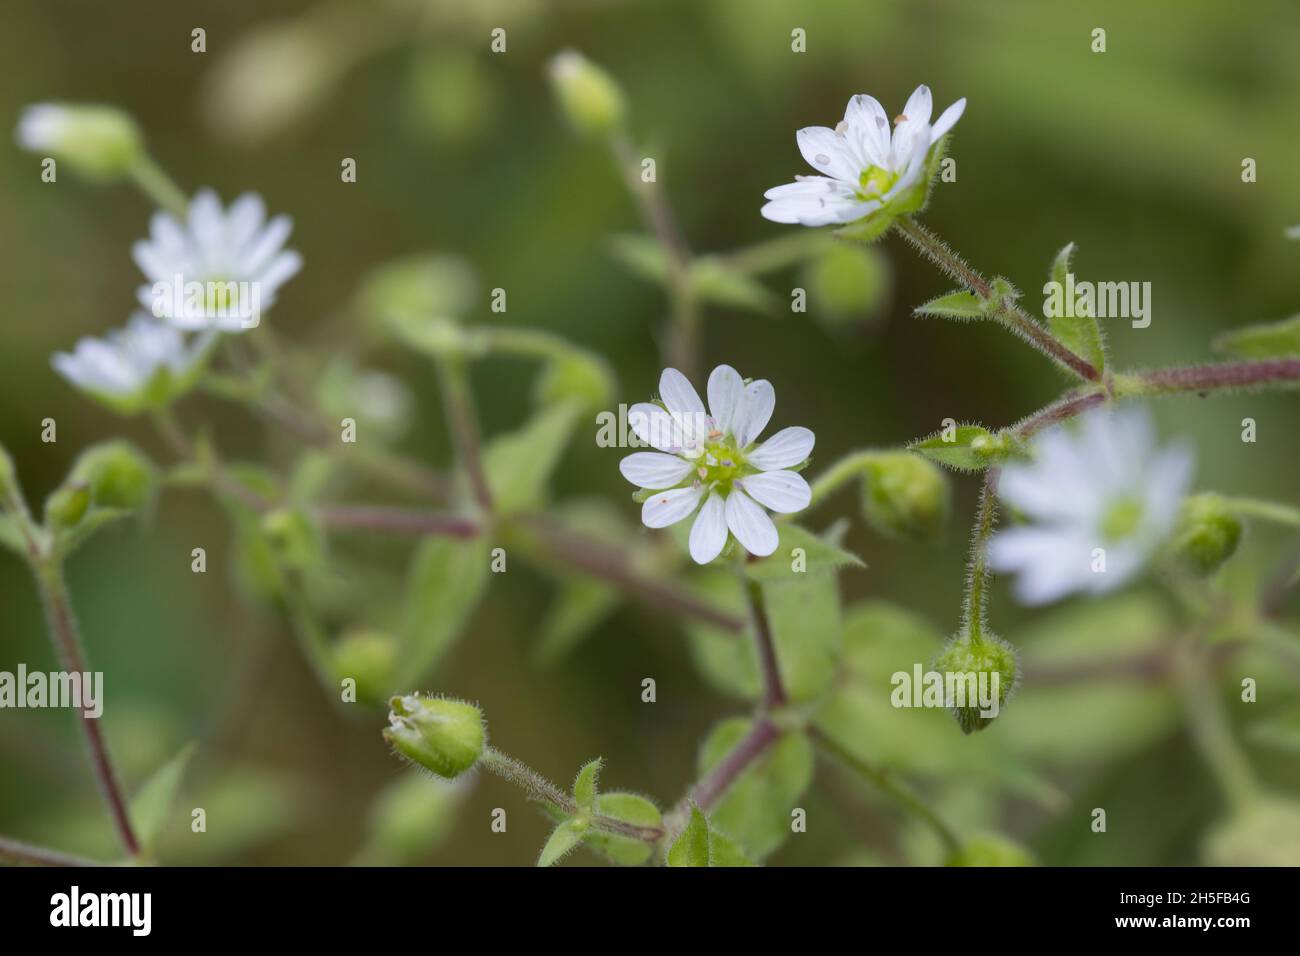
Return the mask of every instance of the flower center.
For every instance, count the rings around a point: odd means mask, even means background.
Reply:
[[[724,494],[729,493],[735,479],[748,472],[744,458],[728,440],[706,441],[703,451],[697,460],[695,476],[703,485],[715,487]]]
[[[870,166],[860,174],[859,198],[864,199],[878,198],[883,197],[898,179],[897,174],[876,166]]]
[[[1143,516],[1143,507],[1140,501],[1129,498],[1115,501],[1109,505],[1102,518],[1101,529],[1103,536],[1110,541],[1119,541],[1131,536],[1138,530]]]

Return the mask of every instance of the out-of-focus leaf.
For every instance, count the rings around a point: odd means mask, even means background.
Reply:
[[[713,826],[732,837],[755,860],[761,860],[778,847],[790,833],[791,813],[800,797],[811,783],[814,760],[811,744],[803,733],[786,733],[740,775],[713,809],[710,818]],[[702,746],[698,768],[701,777],[723,760],[750,731],[753,722],[747,718],[730,718],[716,726]]]
[[[774,309],[777,299],[764,285],[719,257],[700,256],[693,261],[689,278],[694,295],[702,302],[726,307],[743,308],[758,312],[769,312]],[[668,260],[659,242],[651,236],[621,235],[612,239],[612,250],[615,258],[636,275],[646,280],[663,285],[668,281]]]
[[[865,567],[864,562],[856,555],[844,550],[803,528],[792,524],[778,524],[780,542],[777,549],[770,557],[745,563],[745,574],[752,579],[765,582],[784,581],[829,573],[848,567]]]
[[[761,687],[754,641],[748,631],[734,632],[709,624],[693,620],[684,622],[693,659],[699,672],[718,691],[745,700],[757,700]],[[705,568],[690,576],[687,586],[714,607],[748,621],[749,611],[736,575],[720,568]]]
[[[447,782],[427,774],[404,773],[376,796],[368,812],[368,838],[354,860],[356,865],[412,865],[433,851],[453,832],[467,788],[459,782]]]
[[[843,626],[837,579],[832,575],[800,575],[790,580],[769,582],[761,586],[783,684],[790,700],[796,702],[812,701],[821,695],[833,681],[840,652]]]
[[[397,683],[402,686],[416,684],[437,663],[467,623],[486,588],[489,572],[489,544],[483,536],[465,540],[445,537],[427,539],[417,548],[408,576],[402,623]]]
[[[483,458],[483,466],[498,512],[503,514],[537,507],[543,500],[547,482],[560,459],[578,418],[579,402],[567,400],[540,410],[531,421],[517,431],[494,439],[486,449]]]
[[[1241,358],[1262,359],[1300,355],[1300,314],[1278,322],[1254,325],[1220,335],[1214,341],[1213,346],[1217,351]]]
[[[131,801],[131,818],[142,849],[149,853],[154,848],[167,822],[167,818],[175,801],[186,768],[194,752],[195,744],[186,745],[172,760],[158,769],[150,779],[146,781]]]
[[[619,592],[607,585],[590,578],[573,578],[560,584],[558,593],[552,601],[539,628],[537,643],[537,658],[546,663],[552,663],[562,658],[600,625],[622,601]]]

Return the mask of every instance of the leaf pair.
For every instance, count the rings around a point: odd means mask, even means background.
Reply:
[[[538,867],[551,867],[583,844],[616,864],[637,865],[647,862],[653,853],[652,844],[643,839],[617,830],[618,825],[654,831],[662,827],[662,818],[657,806],[642,796],[624,792],[599,793],[598,777],[604,761],[597,757],[583,766],[576,777],[572,792],[576,812],[566,815],[558,806],[550,809],[562,818],[548,839],[538,859]]]

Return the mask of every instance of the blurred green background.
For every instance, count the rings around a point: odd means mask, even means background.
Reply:
[[[1107,326],[1115,367],[1207,360],[1215,333],[1297,311],[1297,246],[1283,231],[1300,220],[1300,8],[1289,2],[1005,3],[736,0],[609,2],[187,3],[9,0],[0,16],[0,115],[11,128],[24,104],[52,99],[114,103],[136,115],[158,160],[188,191],[210,184],[228,201],[249,188],[296,221],[292,242],[306,262],[266,319],[289,342],[346,356],[363,340],[352,299],[365,274],[391,260],[432,250],[464,256],[480,277],[471,319],[553,330],[608,358],[629,404],[656,391],[666,298],[611,256],[610,235],[641,231],[635,208],[605,153],[567,128],[545,84],[547,59],[573,47],[609,69],[625,87],[635,139],[650,157],[695,252],[727,252],[791,232],[758,216],[764,190],[805,171],[793,138],[797,127],[835,123],[852,93],[871,92],[895,113],[917,83],[930,84],[938,110],[962,95],[970,102],[951,144],[958,181],[939,186],[924,220],[983,270],[1018,283],[1032,308],[1055,251],[1074,239],[1082,277],[1153,283],[1152,327]],[[208,496],[168,491],[149,524],[114,530],[78,553],[68,573],[92,665],[107,671],[107,733],[132,787],[191,738],[200,742],[181,804],[208,809],[208,834],[192,837],[180,815],[162,846],[167,862],[516,864],[531,862],[548,828],[514,789],[487,777],[451,794],[420,782],[392,795],[408,772],[381,744],[382,714],[340,711],[317,687],[282,617],[243,598],[233,578],[230,524]],[[893,745],[897,713],[861,729],[960,825],[1012,834],[1049,864],[1188,864],[1225,806],[1183,732],[1177,698],[1158,685],[1118,681],[1066,687],[1028,685],[990,732],[968,741],[943,717],[932,736]],[[712,307],[704,325],[705,368],[724,361],[777,387],[776,427],[805,423],[818,433],[816,470],[854,448],[896,446],[952,418],[1004,425],[1053,399],[1063,384],[1046,362],[995,327],[914,320],[910,309],[950,285],[891,238],[874,310],[835,317],[814,298],[806,315],[783,307],[804,277],[796,266],[763,277],[778,306],[768,314]],[[500,579],[429,688],[481,702],[496,744],[560,782],[601,753],[606,785],[674,800],[694,777],[697,743],[718,719],[741,710],[699,677],[677,624],[629,603],[556,667],[536,663],[536,625],[554,589],[522,564]],[[128,253],[152,210],[130,187],[40,182],[38,156],[0,148],[0,282],[7,311],[0,344],[0,441],[16,458],[29,499],[39,503],[85,444],[123,433],[166,462],[169,457],[145,423],[119,420],[89,404],[49,369],[49,354],[125,321],[140,277]],[[67,712],[0,712],[0,832],[86,854],[111,854],[113,840]],[[1295,501],[1300,451],[1293,394],[1176,399],[1154,407],[1163,436],[1186,435],[1198,448],[1197,487]],[[841,577],[845,600],[885,599],[913,610],[940,637],[956,626],[975,480],[957,479],[953,522],[943,547],[883,541],[855,518],[845,541],[870,567]],[[928,862],[936,857],[915,824],[832,768],[823,768],[806,798],[810,828],[771,857],[773,863]],[[991,620],[1028,654],[1124,652],[1166,633],[1172,613],[1156,588],[1139,584],[1094,621],[1082,605],[1038,612],[1019,610],[999,582]],[[1261,681],[1261,703],[1230,710],[1256,768],[1273,789],[1294,792],[1300,773],[1294,678],[1266,656],[1225,673],[1225,694],[1247,673]],[[35,591],[20,561],[0,553],[0,669],[54,667]],[[450,459],[437,390],[428,361],[390,346],[368,360],[409,383],[417,408],[401,450],[440,467]],[[182,407],[187,423],[207,423],[230,456],[284,463],[293,443],[246,414],[200,397]],[[559,470],[554,496],[597,495],[636,515],[613,452],[578,435]],[[485,433],[515,427],[529,416],[531,365],[493,359],[473,373]],[[1231,571],[1249,587],[1292,545],[1284,535],[1260,528]],[[404,548],[358,544],[372,566],[400,576]],[[812,523],[855,514],[854,494],[845,492]],[[209,574],[190,573],[190,548],[207,547]],[[1106,806],[1110,833],[1090,834],[1088,813]],[[509,313],[490,315],[487,292],[506,288]],[[508,833],[489,832],[491,808],[508,809]],[[491,28],[507,28],[508,53],[489,52]],[[657,679],[658,704],[640,703],[642,677]],[[341,158],[357,159],[358,182],[340,183]],[[1258,443],[1240,443],[1244,416],[1258,421]],[[192,28],[207,29],[207,54],[190,52]],[[39,441],[44,417],[57,419],[58,443]],[[1258,183],[1241,182],[1242,158],[1258,161]],[[807,53],[790,52],[792,28],[807,30]],[[1089,51],[1094,27],[1107,30],[1107,53]],[[460,803],[432,822],[411,810]]]

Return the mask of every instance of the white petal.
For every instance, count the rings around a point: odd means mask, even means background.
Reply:
[[[1022,603],[1036,605],[1049,603],[1076,591],[1087,590],[1093,586],[1091,565],[1093,544],[1072,529],[1043,527],[1017,527],[996,533],[990,541],[988,552],[990,567],[997,571],[1018,573],[1013,592]]]
[[[724,433],[729,433],[736,409],[741,400],[744,389],[743,378],[735,369],[727,365],[720,365],[713,370],[709,377],[706,388],[710,413],[713,419],[714,428]]]
[[[860,94],[851,98],[845,112],[844,119],[848,127],[845,137],[859,146],[867,163],[882,168],[887,165],[890,145],[890,125],[887,112],[875,98],[865,94]]]
[[[749,553],[761,557],[772,554],[778,545],[779,537],[776,527],[765,511],[742,491],[734,489],[726,500],[726,521],[731,532]]]
[[[719,555],[727,540],[726,506],[721,494],[714,492],[709,495],[694,522],[689,537],[689,548],[692,559],[698,564],[707,564]]]
[[[704,406],[696,391],[685,376],[678,369],[668,368],[662,372],[660,382],[660,396],[668,410],[683,416],[683,420],[689,420],[690,416],[697,414],[703,416],[705,412]]]
[[[630,408],[627,415],[628,424],[638,438],[652,447],[664,452],[675,452],[680,450],[683,444],[681,428],[671,415],[661,407],[652,403],[637,403]]]
[[[846,139],[827,127],[807,127],[798,131],[796,137],[799,149],[806,162],[820,173],[831,177],[851,186],[856,186],[861,172]]]
[[[298,272],[302,265],[302,257],[295,251],[290,250],[279,253],[261,275],[250,277],[250,281],[260,283],[263,304],[269,304],[265,301],[271,298],[278,287]]]
[[[811,492],[808,484],[799,474],[789,471],[770,471],[748,476],[736,482],[754,499],[776,513],[787,514],[801,511],[809,505],[811,498]]]
[[[801,426],[792,426],[781,430],[772,436],[747,456],[749,463],[762,471],[768,471],[790,467],[806,460],[814,449],[815,437],[813,431]]]
[[[813,227],[854,221],[878,209],[882,203],[876,200],[864,201],[856,198],[852,189],[838,181],[820,177],[807,177],[794,182],[775,187],[766,191],[764,196],[771,201],[761,207],[760,214],[771,221],[788,224],[797,224]]]
[[[951,129],[963,115],[967,100],[963,97],[949,106],[940,116],[931,129],[930,138],[930,144],[935,143]]]
[[[932,113],[932,95],[928,86],[921,84],[908,99],[903,112],[906,117],[906,121],[922,126],[929,124]]]
[[[703,493],[702,487],[693,486],[655,493],[643,503],[642,523],[649,528],[662,528],[677,523],[690,515],[695,509]]]
[[[674,487],[692,471],[692,463],[676,456],[657,452],[636,452],[622,459],[619,466],[621,472],[628,481],[639,487],[647,489],[664,489]]]
[[[769,421],[774,410],[775,400],[774,389],[768,380],[758,380],[747,386],[732,423],[732,433],[736,437],[737,447],[743,449],[757,438]]]

